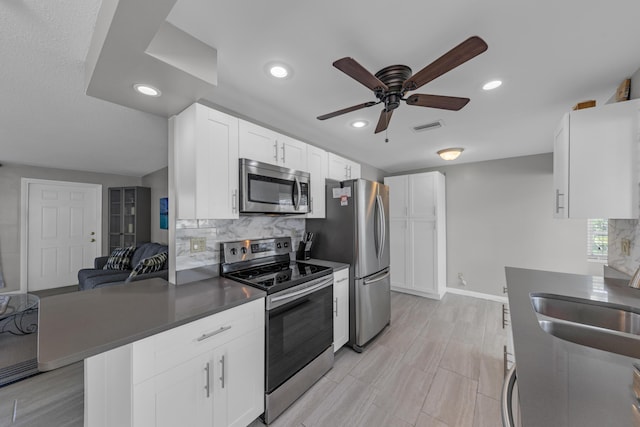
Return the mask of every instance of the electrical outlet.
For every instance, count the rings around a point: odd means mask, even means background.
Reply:
[[[626,256],[630,256],[630,249],[631,243],[629,239],[622,239],[621,242],[621,248],[622,254]]]
[[[206,238],[204,237],[198,237],[194,238],[190,238],[190,251],[191,253],[195,253],[204,252],[206,249]]]

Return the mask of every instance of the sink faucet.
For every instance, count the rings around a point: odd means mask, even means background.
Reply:
[[[634,274],[631,280],[629,281],[628,286],[636,289],[640,289],[640,265]]]

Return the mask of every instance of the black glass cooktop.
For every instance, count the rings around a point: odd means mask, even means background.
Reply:
[[[244,283],[254,286],[271,293],[285,289],[332,273],[331,267],[322,266],[292,261],[291,263],[287,261],[259,266],[226,274],[225,276]]]

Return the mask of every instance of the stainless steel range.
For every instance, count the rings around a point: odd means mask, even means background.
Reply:
[[[222,243],[221,275],[267,291],[265,322],[265,411],[262,418],[268,425],[329,370],[333,365],[333,273],[331,268],[304,262],[290,261],[291,241],[290,237],[247,240]]]

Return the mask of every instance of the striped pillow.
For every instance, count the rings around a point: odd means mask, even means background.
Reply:
[[[106,270],[127,270],[131,268],[131,258],[135,250],[134,246],[131,247],[119,248],[114,249],[108,259],[103,269]]]
[[[138,275],[146,274],[155,272],[160,271],[163,267],[168,258],[167,252],[163,252],[141,260],[135,267],[131,272],[129,277],[134,277]]]

